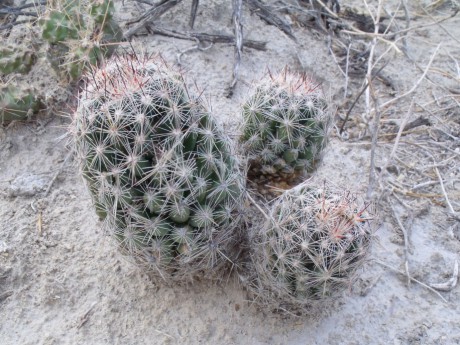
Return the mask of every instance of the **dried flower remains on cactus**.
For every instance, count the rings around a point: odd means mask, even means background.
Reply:
[[[86,180],[98,214],[103,220],[108,233],[117,240],[122,251],[132,257],[139,263],[151,269],[152,273],[167,280],[183,281],[203,273],[212,275],[223,265],[234,257],[233,251],[238,241],[238,229],[244,186],[244,176],[239,170],[239,162],[230,141],[221,131],[199,98],[193,97],[188,90],[181,74],[167,66],[161,58],[128,55],[110,60],[104,68],[96,71],[88,77],[86,89],[82,92],[72,126],[73,137],[83,176]]]

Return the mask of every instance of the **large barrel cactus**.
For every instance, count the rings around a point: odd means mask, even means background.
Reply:
[[[105,67],[88,76],[86,88],[81,93],[78,106],[72,126],[75,145],[83,176],[86,180],[98,215],[103,220],[108,233],[117,240],[122,251],[140,263],[150,268],[153,273],[167,280],[183,281],[203,273],[212,275],[222,265],[234,259],[239,237],[238,230],[244,187],[244,176],[239,169],[239,162],[233,151],[231,142],[220,130],[207,110],[198,99],[189,94],[181,74],[171,69],[159,58],[127,55],[110,60]]]
[[[292,181],[295,177],[313,169],[327,140],[328,131],[332,120],[330,103],[323,92],[319,84],[303,74],[292,73],[287,68],[276,75],[269,75],[261,80],[242,107],[243,122],[240,139],[244,153],[248,156],[250,165],[249,178],[258,177],[262,174],[273,178],[277,181]]]
[[[249,280],[249,288],[255,295],[255,300],[275,309],[301,313],[324,303],[328,299],[337,295],[352,284],[357,269],[362,266],[368,252],[375,226],[375,214],[371,204],[366,203],[348,191],[339,189],[328,183],[309,180],[284,193],[274,201],[265,223],[258,226],[251,235],[252,263],[252,276]]]

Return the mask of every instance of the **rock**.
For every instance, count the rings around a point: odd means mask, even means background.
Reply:
[[[42,191],[44,191],[49,181],[49,177],[36,175],[29,173],[25,173],[15,178],[15,179],[8,188],[7,192],[10,197],[22,196],[26,196],[31,197]]]

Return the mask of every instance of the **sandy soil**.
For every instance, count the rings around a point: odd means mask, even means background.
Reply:
[[[71,157],[67,160],[65,128],[69,121],[56,112],[25,123],[14,124],[0,130],[0,344],[364,344],[460,344],[460,290],[458,286],[439,295],[414,281],[408,286],[404,263],[407,257],[410,276],[426,284],[445,282],[450,279],[460,252],[460,225],[449,209],[434,169],[438,169],[454,211],[460,212],[460,116],[459,93],[460,19],[456,17],[439,24],[409,32],[407,44],[412,57],[422,69],[426,66],[437,45],[441,43],[431,69],[414,94],[389,105],[380,123],[381,129],[376,152],[376,167],[383,168],[394,145],[395,136],[390,133],[400,125],[414,96],[414,106],[408,122],[422,115],[429,118],[431,125],[417,127],[412,132],[403,134],[394,159],[388,165],[384,177],[376,186],[374,196],[379,203],[381,222],[368,264],[362,269],[356,284],[328,312],[304,318],[288,318],[258,309],[248,301],[245,291],[233,277],[221,285],[202,283],[189,287],[166,287],[153,284],[142,271],[124,260],[102,231],[84,186]],[[230,130],[240,120],[238,108],[250,88],[250,84],[264,73],[266,67],[276,70],[288,65],[293,69],[314,74],[331,93],[342,117],[361,88],[364,75],[351,77],[344,99],[345,79],[330,53],[326,36],[298,26],[293,27],[298,43],[244,10],[244,29],[246,37],[268,42],[266,51],[245,50],[240,70],[241,79],[232,98],[224,97],[232,76],[233,46],[217,44],[204,51],[189,51],[180,58],[190,85],[196,83],[208,98],[218,119]],[[352,113],[345,136],[339,137],[336,130],[317,174],[351,189],[366,192],[369,182],[371,142],[367,128],[373,122],[365,117],[364,97]],[[410,90],[423,73],[404,54],[387,55],[390,62],[383,72],[395,89],[375,80],[376,93],[381,104]],[[214,0],[201,3],[194,30],[202,32],[231,33],[231,1]],[[133,46],[154,53],[158,52],[173,63],[178,53],[194,46],[193,42],[146,34],[134,40]],[[190,3],[186,1],[161,18],[161,24],[170,28],[186,28]],[[122,24],[140,13],[138,5],[131,1],[117,3],[117,14]],[[425,14],[415,17],[428,2],[415,2],[409,7],[414,16],[411,25],[416,26],[432,23],[432,19]],[[429,11],[430,15],[440,18],[452,14],[453,1]],[[407,229],[407,254],[402,229],[393,214],[392,207]],[[29,78],[38,83],[41,72],[35,69]],[[389,47],[383,43],[378,44],[377,57]],[[57,172],[57,177],[46,196],[44,192]],[[393,11],[398,4],[388,3],[386,7]],[[436,155],[434,161],[425,155],[428,151]],[[413,187],[424,182],[433,182],[425,187]],[[43,85],[57,82],[51,77]],[[414,192],[398,194],[398,190]]]

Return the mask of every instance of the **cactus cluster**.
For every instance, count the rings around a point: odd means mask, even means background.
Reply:
[[[0,124],[2,125],[5,123],[16,120],[27,120],[35,112],[39,110],[42,104],[35,96],[35,93],[29,88],[16,87],[11,84],[0,86]]]
[[[255,274],[251,282],[250,290],[257,295],[257,300],[263,302],[272,307],[297,312],[301,312],[313,307],[327,299],[336,296],[351,284],[357,268],[361,267],[367,253],[374,230],[374,222],[375,214],[371,206],[346,190],[342,190],[325,181],[309,180],[284,193],[274,201],[266,222],[258,227],[252,235],[252,263]]]
[[[0,73],[5,75],[12,73],[19,73],[24,74],[29,72],[34,63],[36,59],[35,53],[29,49],[22,46],[17,46],[9,44],[0,47]]]
[[[86,90],[82,91],[72,127],[76,150],[80,161],[82,174],[86,180],[98,214],[103,219],[108,232],[117,240],[122,251],[135,259],[139,263],[149,267],[153,273],[167,280],[182,281],[204,272],[211,275],[221,266],[234,257],[233,251],[237,241],[244,186],[244,179],[230,141],[220,130],[200,99],[190,95],[180,73],[169,68],[159,57],[125,56],[110,59],[104,68],[97,71],[87,80]]]
[[[331,120],[330,105],[318,84],[304,74],[297,74],[285,69],[276,75],[270,75],[262,79],[243,106],[243,122],[240,141],[244,152],[249,157],[250,175],[257,176],[262,174],[288,180],[295,176],[312,170],[327,140],[327,134]]]
[[[67,0],[63,2],[56,2],[56,6],[49,8],[39,22],[42,28],[42,37],[49,43],[49,47],[47,56],[53,68],[61,75],[70,81],[77,80],[90,65],[96,65],[101,62],[103,58],[110,56],[113,52],[116,45],[122,38],[122,31],[113,18],[114,7],[112,0],[92,0],[83,2],[75,0]]]
[[[190,94],[180,73],[169,67],[161,58],[126,54],[110,59],[102,69],[92,69],[80,97],[71,128],[82,175],[86,181],[97,213],[123,253],[148,269],[151,274],[168,282],[181,283],[202,276],[214,276],[227,263],[247,264],[248,270],[240,274],[257,301],[271,307],[301,313],[336,295],[351,284],[357,269],[362,266],[370,245],[374,229],[374,212],[371,206],[349,192],[340,189],[327,182],[311,179],[287,190],[271,203],[266,221],[254,215],[254,228],[243,234],[241,221],[246,198],[244,174],[233,144],[221,131],[199,97]],[[287,175],[309,169],[314,163],[326,140],[330,114],[323,95],[309,80],[292,75],[285,71],[276,78],[272,77],[256,89],[255,95],[245,106],[245,129],[240,141],[254,164],[273,167]],[[242,248],[249,249],[249,260],[245,262],[241,256]],[[247,245],[241,241],[250,239]]]

